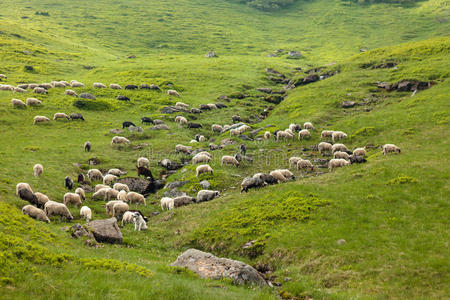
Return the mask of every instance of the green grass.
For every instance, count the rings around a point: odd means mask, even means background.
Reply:
[[[450,42],[445,0],[423,1],[411,7],[385,4],[361,5],[338,1],[298,1],[286,9],[264,12],[233,1],[152,1],[148,3],[133,0],[124,2],[4,1],[0,14],[0,72],[9,76],[0,83],[42,82],[77,79],[85,83],[86,87],[73,90],[93,93],[98,98],[79,109],[73,105],[77,99],[63,94],[64,88],[51,89],[48,95],[38,96],[44,104],[37,108],[12,109],[11,98],[25,99],[32,95],[0,91],[0,135],[3,141],[0,151],[0,289],[4,298],[105,298],[224,299],[322,298],[329,299],[443,299],[449,294],[448,253],[449,175],[448,158]],[[211,140],[192,147],[205,149],[211,141],[218,143],[229,135],[212,135],[210,124],[230,124],[232,115],[239,114],[245,119],[258,114],[270,104],[259,98],[256,88],[266,86],[281,89],[283,85],[274,85],[265,78],[264,68],[274,68],[293,78],[306,77],[302,71],[332,63],[321,72],[339,70],[338,74],[325,80],[291,90],[265,121],[251,127],[275,124],[267,130],[285,129],[290,123],[313,122],[316,128],[310,140],[285,143],[248,141],[248,152],[256,159],[237,168],[220,166],[220,156],[236,154],[241,139],[233,137],[238,144],[213,152],[214,176],[195,177],[195,166],[188,165],[166,180],[190,180],[181,190],[195,196],[200,180],[207,179],[223,196],[213,201],[181,208],[150,218],[148,231],[136,233],[130,224],[122,228],[125,245],[104,245],[99,248],[87,247],[82,240],[73,240],[65,229],[68,224],[55,218],[50,224],[36,222],[21,214],[19,209],[26,203],[14,196],[16,182],[26,182],[55,201],[61,201],[65,191],[63,179],[89,169],[88,160],[93,157],[100,159],[100,169],[124,168],[130,176],[136,176],[135,163],[139,156],[150,158],[153,175],[163,171],[156,163],[163,158],[182,159],[173,151],[176,144],[188,144],[197,132]],[[316,150],[302,150],[318,143],[321,129],[338,129],[349,133],[345,144],[351,148],[368,145],[368,163],[332,171],[319,168],[312,174],[296,173],[297,181],[239,194],[242,177],[287,166],[289,156],[320,157]],[[274,289],[233,286],[229,281],[204,280],[189,272],[167,266],[189,246],[243,261],[262,269],[268,269],[272,280],[283,285]],[[251,98],[229,100],[227,109],[195,115],[205,128],[196,131],[181,128],[173,122],[174,116],[162,115],[160,109],[181,100],[193,106],[216,102],[219,95],[246,92]],[[144,134],[123,133],[132,141],[131,146],[111,147],[111,128],[120,128],[123,121],[138,122],[143,115],[165,120],[171,131],[150,131],[146,125]],[[411,97],[411,92],[385,92],[376,88],[377,81],[396,82],[404,78],[435,82],[434,86]],[[92,82],[128,84],[157,83],[164,92],[93,89]],[[56,112],[82,112],[86,122],[52,121],[48,124],[32,125],[34,115],[52,116]],[[265,56],[280,48],[301,51],[304,55],[299,61]],[[146,207],[131,205],[147,214],[160,210],[159,200],[164,190],[148,198]],[[89,193],[86,204],[93,209],[95,219],[107,218],[102,201],[92,201]],[[379,146],[391,142],[401,147],[402,155],[382,156]],[[388,61],[398,63],[394,69],[372,69],[368,67]],[[44,164],[44,174],[39,179],[32,176],[34,163]],[[364,104],[344,111],[339,104],[346,99]],[[167,96],[164,91],[173,87],[182,93],[180,99]],[[81,147],[88,139],[93,145],[92,152],[86,154]],[[214,49],[220,58],[206,59],[203,54]],[[77,208],[70,208],[77,222],[84,223]],[[125,103],[114,99],[121,93],[132,100]],[[252,248],[242,249],[245,242],[256,240]],[[346,239],[346,244],[337,245],[338,239]],[[34,71],[26,71],[24,66],[33,66]],[[362,47],[372,51],[358,53]]]

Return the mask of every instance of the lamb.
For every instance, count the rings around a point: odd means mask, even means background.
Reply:
[[[397,146],[393,144],[386,144],[382,146],[382,151],[383,155],[385,155],[389,153],[396,153],[400,154],[401,153],[401,149]]]
[[[35,177],[37,177],[43,174],[43,166],[40,164],[35,164],[33,168],[33,172]]]
[[[133,218],[134,212],[130,211],[127,211],[123,214],[121,224],[123,228],[124,224],[131,223],[133,222]]]
[[[119,192],[117,196],[117,200],[120,200],[126,202],[127,200],[127,192],[126,190],[123,190],[119,191]]]
[[[198,203],[212,200],[213,199],[220,196],[220,192],[219,191],[205,190],[200,190],[197,195],[196,202]]]
[[[90,152],[91,148],[91,143],[88,141],[84,143],[84,151],[86,152]]]
[[[26,188],[20,188],[18,191],[18,195],[21,199],[29,202],[29,203],[34,205],[39,206],[39,204],[38,200],[36,196],[33,192]]]
[[[71,96],[78,97],[78,94],[74,91],[70,89],[66,89],[68,90],[65,90],[64,94],[67,95]]]
[[[110,83],[109,88],[114,89],[116,89],[119,90],[123,88],[118,84],[111,84]]]
[[[175,150],[177,154],[181,152],[182,153],[186,154],[190,154],[192,150],[192,147],[188,146],[180,145],[182,144],[178,144],[175,146]]]
[[[365,157],[366,155],[366,151],[364,147],[360,148],[357,148],[353,150],[353,155],[356,156],[360,156]]]
[[[12,99],[11,102],[13,107],[16,108],[22,108],[26,107],[26,105],[22,100],[18,99]]]
[[[65,119],[69,120],[69,116],[67,114],[63,113],[55,113],[53,117],[53,120],[61,119]]]
[[[269,140],[271,137],[271,133],[268,131],[267,130],[264,134],[264,138],[265,140]]]
[[[34,93],[43,94],[47,94],[48,92],[45,88],[41,87],[35,87],[33,90]]]
[[[178,92],[175,90],[167,90],[167,95],[172,96],[180,97],[178,96],[180,96]]]
[[[222,126],[217,124],[213,124],[211,127],[212,131],[214,132],[221,133],[223,129],[223,127]]]
[[[73,181],[71,177],[67,176],[66,175],[64,182],[65,182],[65,186],[68,190],[72,190],[73,186]]]
[[[201,165],[196,168],[196,177],[199,177],[201,174],[206,173],[211,173],[211,176],[213,173],[213,169],[207,164],[203,164],[205,165]]]
[[[73,79],[70,83],[72,87],[84,87],[84,84],[78,81],[74,80]]]
[[[145,221],[141,214],[137,212],[136,212],[134,213],[133,214],[133,222],[135,225],[135,231],[139,231],[147,229],[147,226]]]
[[[338,143],[333,145],[332,146],[332,152],[335,153],[337,151],[347,152],[348,151],[347,147],[343,144]]]
[[[244,192],[249,192],[247,191],[251,188],[256,188],[263,187],[267,185],[261,178],[257,177],[247,177],[245,178],[244,178],[241,184],[241,193]]]
[[[332,152],[332,144],[326,142],[322,142],[318,144],[318,147],[319,153],[323,154],[323,152]]]
[[[217,145],[213,143],[210,143],[209,145],[209,149],[212,151],[222,149],[222,146]]]
[[[164,210],[170,210],[174,208],[174,199],[169,197],[163,197],[160,201],[161,205],[161,209]]]
[[[93,83],[93,87],[96,88],[107,88],[105,87],[107,86],[102,83]]]
[[[86,222],[90,222],[91,219],[92,221],[92,213],[91,209],[87,206],[82,206],[80,210],[80,217],[81,217],[85,218]]]
[[[138,176],[142,176],[141,175],[148,178],[152,178],[151,179],[153,182],[154,178],[151,172],[148,168],[142,167],[137,167],[137,172]]]
[[[312,123],[310,122],[305,122],[303,126],[305,130],[306,129],[314,130],[314,127]]]
[[[174,207],[178,207],[187,205],[191,204],[195,202],[195,198],[188,196],[180,196],[173,199],[174,205]]]
[[[298,135],[298,139],[301,140],[305,138],[310,138],[311,136],[310,132],[306,129],[301,129],[303,130],[299,131]]]
[[[332,135],[334,131],[330,130],[323,130],[321,133],[321,138],[332,138]]]
[[[87,174],[90,180],[93,181],[98,181],[103,180],[103,176],[99,169],[89,169]]]
[[[347,138],[347,134],[343,133],[345,132],[339,131],[334,131],[332,134],[332,141],[335,142],[342,139]]]
[[[109,215],[111,215],[113,212],[113,206],[118,203],[124,203],[126,202],[116,200],[112,200],[112,201],[107,202],[105,206],[106,213]]]
[[[134,203],[146,205],[146,201],[144,196],[136,192],[130,192],[128,193],[127,194],[127,202],[132,203]]]
[[[300,171],[304,169],[310,168],[311,171],[315,170],[314,169],[314,167],[310,160],[299,159],[301,160],[297,161],[297,170]]]
[[[290,158],[289,159],[289,166],[292,167],[296,166],[298,161],[302,160],[302,158],[298,157],[292,157]]]
[[[278,182],[287,182],[287,180],[281,172],[277,170],[273,170],[275,171],[271,171],[269,174],[278,180]]]
[[[73,113],[70,115],[70,119],[72,120],[76,120],[78,119],[83,121],[85,120],[82,114],[78,113]]]
[[[33,192],[30,185],[27,183],[21,183],[23,182],[16,184],[16,195],[19,195],[19,190],[22,189],[26,189],[30,191],[32,194]]]
[[[34,194],[36,197],[36,206],[39,208],[44,208],[46,202],[50,201],[48,197],[44,194],[39,192],[37,192]]]
[[[73,193],[67,193],[64,195],[63,202],[67,207],[70,203],[71,204],[78,206],[81,206],[82,204],[81,198],[79,194]]]
[[[125,212],[128,210],[129,210],[129,205],[126,203],[122,202],[118,202],[113,205],[112,211],[112,215],[114,218],[115,216],[117,220],[120,220]]]
[[[126,172],[116,168],[113,168],[108,170],[108,174],[109,174],[119,177],[123,175],[125,175],[128,173]]]
[[[176,116],[175,118],[175,122],[180,124],[181,125],[187,124],[188,122],[188,121],[185,117],[181,116]]]
[[[128,185],[121,183],[115,183],[113,186],[114,189],[120,192],[121,191],[123,190],[127,192],[130,192],[130,190],[128,186]]]
[[[137,166],[140,167],[145,167],[149,168],[150,164],[150,162],[147,158],[143,157],[139,157],[141,158],[138,158],[137,162]]]
[[[112,139],[111,145],[118,144],[130,144],[130,142],[127,138],[119,136],[114,136]]]
[[[278,131],[276,135],[276,140],[278,141],[282,139],[286,140],[289,139],[293,139],[293,135],[290,134],[284,131]]]
[[[31,205],[27,205],[22,208],[22,213],[31,217],[34,219],[48,223],[50,223],[50,221],[45,212],[41,209],[35,207]]]
[[[331,159],[328,164],[328,167],[331,172],[334,168],[341,167],[345,166],[350,164],[350,162],[344,159]]]
[[[83,188],[78,187],[78,188],[75,189],[75,193],[79,195],[82,201],[84,201],[86,199],[85,192]]]
[[[239,130],[235,128],[236,129],[232,129],[228,132],[230,132],[230,136],[238,136],[240,135],[240,131]]]
[[[209,162],[211,159],[211,157],[207,155],[203,154],[198,154],[192,158],[192,164],[195,164]]]
[[[230,164],[237,167],[239,166],[239,162],[235,157],[227,155],[223,156],[222,155],[221,163],[222,167],[224,165],[228,165]]]
[[[42,103],[41,101],[35,98],[27,98],[26,100],[26,104],[29,106],[34,106],[41,105]]]
[[[280,170],[276,170],[279,171],[286,179],[290,179],[295,180],[295,177],[293,173],[287,169],[278,169]]]
[[[345,152],[340,151],[336,151],[333,156],[333,158],[338,159],[342,159],[349,160],[349,154],[348,154]]]
[[[44,211],[48,218],[54,215],[66,218],[68,222],[69,221],[73,220],[73,217],[65,204],[52,201],[48,201],[45,205],[44,207]]]

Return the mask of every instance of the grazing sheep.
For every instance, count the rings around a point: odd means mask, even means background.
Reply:
[[[222,126],[217,124],[213,124],[211,127],[212,131],[214,132],[221,133],[223,129],[223,127]]]
[[[51,85],[56,88],[57,87],[66,87],[66,84],[63,82],[57,81],[53,81],[52,80]]]
[[[127,192],[126,190],[123,190],[119,191],[119,192],[117,196],[117,200],[120,200],[126,202],[127,200]]]
[[[240,133],[241,134],[246,131],[250,129],[251,129],[251,127],[247,125],[243,125],[237,128]]]
[[[151,172],[148,168],[142,167],[137,167],[137,172],[138,176],[143,176],[148,178],[152,178],[151,179],[153,182],[154,178]]]
[[[123,88],[118,84],[111,84],[108,86],[112,89],[117,89],[118,90]]]
[[[174,199],[169,197],[163,197],[160,201],[161,205],[161,209],[164,210],[170,210],[174,208]]]
[[[67,114],[63,113],[55,113],[53,117],[53,120],[61,119],[65,119],[69,120],[69,116]]]
[[[14,90],[14,92],[21,93],[25,93],[28,91],[25,89],[23,89],[19,87],[16,87]]]
[[[332,135],[334,131],[330,130],[323,130],[321,133],[321,138],[332,138]]]
[[[133,215],[133,222],[135,226],[135,231],[137,231],[146,230],[147,228],[146,222],[145,221],[141,214],[137,212],[134,212]]]
[[[192,141],[191,139],[189,143],[198,143],[198,141],[194,139]]]
[[[96,192],[92,197],[93,199],[97,199],[103,197],[104,200],[108,201],[111,199],[117,199],[118,193],[119,193],[117,190],[113,189],[110,187],[105,187],[107,188],[103,188]]]
[[[52,201],[48,201],[45,205],[44,207],[44,211],[48,218],[54,215],[57,216],[63,217],[67,219],[67,221],[69,221],[73,220],[73,217],[65,204]]]
[[[128,173],[126,172],[116,168],[113,168],[108,170],[108,174],[109,174],[119,177],[123,175],[125,175]]]
[[[198,153],[197,152],[196,156],[199,155],[206,155],[210,157],[211,159],[213,157],[212,154],[208,153],[210,152],[204,151],[202,151]]]
[[[11,85],[1,85],[0,83],[0,90],[13,91],[15,90],[15,87]]]
[[[138,158],[137,162],[137,166],[140,167],[145,167],[149,168],[150,164],[150,162],[147,158],[143,157],[139,157],[141,158]]]
[[[74,80],[73,79],[70,83],[72,87],[84,87],[84,84],[78,81]]]
[[[298,161],[302,160],[302,158],[298,157],[290,157],[289,160],[289,166],[292,167],[296,166]]]
[[[232,117],[232,121],[233,123],[240,122],[242,121],[241,117],[238,115],[233,115]]]
[[[31,204],[38,206],[39,206],[39,203],[37,197],[33,192],[26,188],[20,188],[18,191],[18,195],[20,198],[21,199],[27,201]]]
[[[332,144],[326,142],[322,142],[318,144],[318,147],[319,153],[323,154],[323,152],[332,152]]]
[[[174,207],[178,207],[188,205],[194,203],[196,199],[192,197],[188,196],[180,196],[173,199],[174,205]]]
[[[105,87],[107,86],[102,83],[93,83],[93,87],[96,88],[107,88]]]
[[[41,87],[35,87],[33,90],[34,93],[43,94],[47,94],[48,92],[45,88]]]
[[[192,158],[192,164],[205,163],[209,162],[211,159],[211,157],[207,155],[203,154],[198,154]]]
[[[85,192],[83,188],[78,187],[78,188],[75,189],[75,193],[79,195],[82,201],[84,201],[86,199],[85,194]]]
[[[110,174],[106,174],[103,178],[103,184],[108,185],[110,185],[114,183],[118,178],[117,176]]]
[[[78,174],[77,178],[77,182],[80,183],[84,183],[85,181],[85,176],[81,173],[79,174]]]
[[[94,191],[95,192],[97,192],[101,189],[105,188],[109,188],[111,187],[103,184],[97,184],[96,186],[95,184]]]
[[[356,156],[362,156],[362,157],[366,156],[366,151],[364,147],[360,148],[357,148],[353,150],[353,155]]]
[[[131,223],[133,222],[133,218],[134,212],[130,211],[126,211],[123,215],[122,218],[121,225],[123,228],[124,224]]]
[[[86,152],[90,152],[91,148],[91,143],[88,141],[84,143],[84,151]]]
[[[45,212],[41,209],[35,207],[31,205],[27,205],[22,208],[22,213],[31,217],[34,219],[48,223],[50,223],[50,221]]]
[[[202,174],[205,173],[209,173],[213,174],[213,169],[207,164],[203,164],[205,165],[201,165],[196,168],[196,177],[198,177]]]
[[[130,142],[127,138],[119,136],[114,136],[112,139],[111,145],[118,144],[130,144]]]
[[[295,177],[293,173],[287,169],[278,169],[280,170],[276,170],[279,171],[286,179],[290,179],[295,180]]]
[[[279,141],[282,139],[286,140],[291,139],[293,139],[293,135],[291,135],[291,134],[284,131],[278,131],[276,134],[276,140]]]
[[[349,154],[348,154],[345,152],[340,151],[336,151],[333,156],[333,158],[338,159],[342,159],[349,160]]]
[[[127,128],[131,126],[135,126],[136,128],[136,126],[133,122],[127,121],[126,121],[122,123],[122,128],[124,128],[122,129]]]
[[[12,99],[11,102],[13,107],[16,108],[22,108],[26,107],[26,105],[22,100],[18,99]]]
[[[187,124],[188,122],[186,118],[182,116],[176,116],[175,118],[175,122],[180,124],[181,125]]]
[[[129,210],[129,206],[128,204],[123,202],[119,202],[114,204],[112,210],[112,215],[114,218],[115,216],[117,220],[121,220],[122,217],[124,213],[128,210]]]
[[[382,151],[383,155],[385,155],[389,153],[401,153],[401,149],[397,146],[393,144],[386,144],[382,146]]]
[[[364,163],[368,161],[362,156],[359,156],[351,155],[349,156],[349,160],[351,164],[356,163]]]
[[[115,183],[113,186],[114,189],[120,192],[121,191],[123,190],[127,192],[130,192],[130,190],[128,186],[128,185],[121,183]]]
[[[278,180],[278,182],[287,182],[287,180],[281,172],[277,170],[273,170],[275,171],[271,171],[269,174],[274,177],[274,178]]]
[[[113,206],[118,203],[124,203],[126,202],[116,200],[112,200],[112,201],[107,202],[105,206],[106,213],[109,215],[111,215],[113,212]]]
[[[30,185],[27,183],[21,183],[23,182],[16,184],[16,195],[19,195],[19,190],[22,189],[26,189],[30,191],[32,194],[33,192],[33,190],[32,190]]]
[[[238,136],[240,135],[240,131],[237,129],[232,129],[228,132],[230,132],[230,136]]]
[[[71,96],[78,97],[78,94],[74,91],[70,89],[66,89],[68,90],[65,90],[64,94],[67,95]]]
[[[82,206],[80,210],[80,217],[85,218],[86,222],[90,222],[91,219],[92,221],[92,213],[91,209],[87,206]]]
[[[146,201],[144,196],[136,192],[130,192],[128,193],[127,194],[127,202],[132,203],[134,203],[146,205]]]
[[[347,138],[347,134],[343,133],[345,132],[339,131],[334,131],[332,134],[332,141],[335,142],[342,139]]]
[[[292,130],[288,128],[289,129],[286,129],[283,131],[289,134],[294,136],[294,134]]]
[[[205,142],[206,140],[206,138],[202,135],[200,135],[197,140],[199,142]]]
[[[245,144],[241,144],[239,148],[240,149],[240,153],[245,156],[246,155],[247,147]]]
[[[158,119],[154,119],[156,120],[153,120],[153,124],[156,125],[163,125],[166,123],[163,121]]]
[[[78,113],[73,113],[70,115],[70,119],[72,120],[76,120],[78,119],[83,121],[85,120],[82,114]]]
[[[66,176],[64,180],[65,184],[65,186],[68,190],[72,190],[73,186],[73,181],[71,177],[67,176]]]
[[[305,130],[306,129],[314,130],[314,127],[312,123],[310,122],[305,122],[303,126]]]
[[[182,102],[176,102],[175,107],[183,109],[188,109],[189,107],[189,105]]]
[[[30,83],[32,84],[28,84],[28,89],[33,89],[39,86],[39,85],[35,83]]]
[[[175,90],[167,90],[167,95],[172,96],[180,97],[178,96],[180,96],[178,92]]]
[[[53,88],[54,86],[50,83],[42,83],[38,86],[41,87],[47,90]]]
[[[26,104],[30,106],[34,106],[41,105],[42,103],[41,101],[35,98],[27,98],[26,100]]]
[[[70,203],[71,204],[78,206],[82,205],[82,203],[80,195],[75,193],[66,193],[67,194],[64,194],[63,202],[67,207]]]
[[[271,138],[271,133],[268,131],[267,130],[264,134],[264,139],[267,140]]]
[[[253,178],[258,178],[262,180],[267,184],[270,185],[277,184],[278,182],[278,180],[276,178],[269,174],[263,173],[257,173],[253,175]]]
[[[44,208],[46,202],[50,201],[48,197],[44,194],[39,192],[36,192],[34,195],[36,196],[37,200],[36,206],[40,208]]]
[[[189,129],[193,129],[202,128],[202,125],[198,123],[189,122],[187,128]]]
[[[209,149],[212,151],[222,149],[222,147],[213,143],[210,143],[209,145]]]
[[[35,116],[33,120],[33,124],[36,125],[38,123],[50,122],[50,119],[44,116]]]
[[[239,162],[235,157],[227,155],[223,156],[222,157],[221,162],[221,166],[226,165],[230,165],[230,164],[237,167],[239,166]]]
[[[154,122],[151,118],[147,117],[142,117],[141,119],[141,123],[149,123],[153,124]]]
[[[182,144],[178,144],[175,146],[175,150],[177,154],[181,152],[182,153],[186,154],[190,154],[192,150],[192,147],[188,146],[180,145]]]
[[[7,79],[7,76],[3,74],[0,74],[0,78],[5,79]]]
[[[341,167],[345,166],[350,164],[350,162],[344,159],[331,159],[328,164],[328,167],[331,172],[334,168]]]
[[[40,164],[35,164],[33,168],[33,172],[35,177],[39,176],[43,174],[43,166]]]
[[[301,140],[305,138],[310,138],[311,136],[310,132],[306,129],[301,129],[303,130],[299,131],[298,135],[298,139]]]
[[[248,192],[249,189],[253,188],[257,188],[266,186],[267,184],[264,180],[259,177],[247,177],[245,178],[244,178],[241,184],[241,193],[244,192]]]
[[[198,203],[212,200],[213,199],[220,196],[220,192],[219,191],[205,190],[200,190],[197,195],[196,202]]]
[[[99,169],[89,169],[87,174],[90,180],[93,181],[101,181],[103,180],[103,176]]]
[[[310,168],[311,171],[315,170],[314,169],[314,167],[312,163],[308,160],[301,159],[297,161],[297,170],[300,171],[304,169]]]
[[[333,145],[332,146],[332,153],[334,153],[338,151],[346,152],[348,151],[347,147],[343,144],[338,143]]]

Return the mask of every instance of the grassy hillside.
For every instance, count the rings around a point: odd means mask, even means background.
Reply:
[[[196,0],[192,1],[80,1],[7,1],[0,3],[0,73],[9,77],[0,84],[39,83],[55,80],[81,80],[87,86],[73,90],[92,93],[98,97],[83,110],[72,106],[77,99],[63,94],[64,89],[54,88],[46,95],[36,97],[44,102],[40,108],[12,109],[11,98],[25,99],[33,95],[0,91],[0,135],[4,141],[0,154],[0,289],[4,298],[56,298],[95,297],[118,298],[211,299],[272,299],[278,297],[293,299],[374,299],[443,299],[449,294],[448,253],[449,175],[448,158],[450,42],[445,0],[424,1],[410,7],[386,4],[367,5],[329,0],[296,2],[287,8],[267,13],[233,1]],[[62,201],[65,176],[87,171],[89,158],[100,158],[100,169],[123,168],[136,177],[135,162],[140,155],[150,158],[153,175],[163,171],[157,161],[167,157],[178,160],[183,156],[174,154],[174,144],[187,144],[199,132],[211,140],[193,146],[206,148],[211,141],[218,143],[229,134],[212,135],[210,124],[230,124],[232,115],[239,114],[246,119],[258,114],[269,105],[255,88],[266,86],[283,89],[266,79],[265,68],[273,68],[294,79],[306,77],[305,70],[324,66],[323,72],[339,72],[330,78],[290,90],[287,96],[263,122],[251,124],[254,129],[272,123],[271,131],[285,128],[291,123],[313,122],[316,128],[310,140],[285,143],[253,141],[246,144],[255,161],[238,168],[220,167],[221,155],[237,153],[236,144],[213,153],[214,176],[195,177],[195,166],[188,165],[167,180],[191,180],[182,190],[194,196],[201,180],[207,179],[223,196],[211,202],[187,206],[149,218],[149,230],[136,233],[130,224],[122,228],[125,244],[92,248],[72,238],[65,228],[71,225],[53,218],[51,224],[42,224],[22,215],[20,209],[26,203],[15,196],[15,183],[26,182],[55,201]],[[325,159],[310,147],[319,143],[321,129],[340,129],[350,134],[345,143],[349,148],[368,146],[368,163],[339,169],[331,173],[321,167],[309,174],[296,173],[296,181],[239,194],[239,185],[244,176],[288,166],[287,158],[294,155]],[[256,267],[279,286],[272,288],[237,287],[228,281],[203,280],[189,272],[167,266],[189,246],[244,261]],[[174,115],[161,115],[160,109],[181,100],[193,106],[217,102],[216,97],[237,92],[248,93],[248,99],[231,99],[226,109],[196,115],[205,128],[194,132],[173,123]],[[111,147],[111,128],[120,128],[123,121],[139,122],[141,116],[164,119],[171,128],[170,132],[146,130],[143,134],[124,133],[133,143],[128,147]],[[157,83],[164,91],[173,87],[182,93],[180,99],[167,96],[164,92],[92,89],[92,82],[128,84]],[[410,92],[387,92],[375,87],[379,81],[393,83],[407,78],[434,83],[432,87],[411,96]],[[55,112],[82,112],[86,122],[53,122],[35,127],[31,121],[36,114],[52,117]],[[148,215],[160,210],[159,202],[164,190],[149,196],[146,207],[131,205]],[[304,55],[299,60],[267,56],[278,49],[297,50]],[[86,204],[93,209],[95,219],[107,218],[102,201],[92,201],[89,194]],[[381,156],[380,145],[391,142],[401,147],[402,155]],[[33,178],[32,166],[41,162],[45,168],[43,177]],[[354,101],[359,104],[349,110],[341,108],[341,101]],[[91,153],[84,152],[81,145],[88,140],[94,145]],[[396,68],[371,68],[387,62],[396,63]],[[213,49],[220,56],[210,60],[203,55]],[[130,102],[114,100],[118,94],[129,96]],[[70,208],[78,223],[83,223],[76,208]],[[254,246],[243,250],[243,244],[255,240]],[[346,239],[346,244],[338,245],[338,239]]]

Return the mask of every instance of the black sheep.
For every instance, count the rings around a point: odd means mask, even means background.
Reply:
[[[350,155],[349,158],[351,164],[356,163],[364,163],[368,161],[362,156],[360,156]]]
[[[122,101],[129,101],[130,99],[131,98],[127,98],[129,97],[122,95],[118,95],[116,99]]]
[[[153,124],[153,120],[151,118],[147,117],[142,117],[141,119],[142,123],[149,123]]]
[[[151,172],[148,168],[142,167],[137,167],[137,170],[138,176],[150,177],[152,180],[153,182],[154,178],[155,177],[153,177]]]
[[[194,129],[198,128],[202,128],[202,125],[201,124],[189,122],[188,124],[188,128],[194,128]]]
[[[240,146],[240,150],[241,154],[243,154],[245,157],[246,153],[247,148],[245,144],[241,144]]]
[[[30,204],[35,205],[39,207],[40,206],[37,198],[35,194],[29,190],[25,188],[21,188],[20,190],[19,188],[18,194],[21,199],[29,202]]]
[[[122,123],[122,128],[126,128],[127,126],[127,128],[131,126],[135,126],[135,127],[137,126],[133,123],[128,121],[126,121]]]
[[[72,190],[73,188],[73,181],[71,177],[67,176],[65,178],[65,186],[68,190]]]
[[[70,119],[75,120],[75,119],[79,119],[83,121],[85,120],[83,116],[79,113],[73,113],[70,115]]]
[[[81,172],[79,175],[78,173],[77,182],[79,183],[83,183],[85,181],[85,177]]]
[[[127,90],[133,90],[138,89],[138,86],[134,85],[126,85],[125,88]]]
[[[90,142],[86,142],[84,145],[84,148],[85,152],[90,152],[91,148],[91,143]]]

